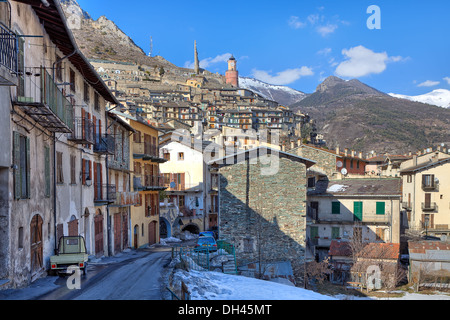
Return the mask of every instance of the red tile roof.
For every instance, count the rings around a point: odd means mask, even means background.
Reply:
[[[344,240],[332,240],[330,245],[329,254],[331,256],[351,256],[352,252],[351,247],[349,242]]]
[[[356,255],[361,258],[378,259],[398,259],[400,252],[400,244],[396,243],[369,243]]]

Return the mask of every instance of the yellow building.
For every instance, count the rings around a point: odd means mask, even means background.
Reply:
[[[139,192],[139,203],[131,208],[131,229],[132,237],[131,242],[133,247],[137,248],[158,243],[160,238],[159,233],[160,226],[159,223],[159,192],[165,189],[163,184],[163,180],[159,170],[159,164],[167,161],[159,157],[159,146],[158,137],[160,130],[157,128],[142,120],[127,116],[130,125],[136,132],[133,136],[131,145],[133,181],[132,185],[133,191]]]
[[[415,230],[424,234],[439,236],[450,236],[450,155],[439,151],[435,151],[421,156],[415,156],[410,160],[402,163],[400,173],[403,180],[403,195],[402,206],[408,221],[409,230]]]

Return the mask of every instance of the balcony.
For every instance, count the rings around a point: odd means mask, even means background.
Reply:
[[[162,158],[160,158],[159,153],[158,147],[155,145],[149,143],[141,142],[133,142],[133,157],[136,159],[141,159],[145,161],[151,161],[157,163],[162,163],[167,162],[167,160]]]
[[[435,180],[427,182],[422,182],[422,189],[425,191],[439,191],[439,185]]]
[[[115,140],[114,136],[110,135],[98,135],[96,136],[93,151],[100,154],[113,155],[114,155],[115,151]]]
[[[423,212],[424,211],[437,211],[438,207],[436,203],[434,202],[429,202],[431,203],[426,202],[422,202],[421,207]]]
[[[133,206],[134,205],[139,204],[139,192],[116,192],[115,199],[115,200],[112,204],[112,206],[119,207]]]
[[[72,104],[68,101],[64,94],[59,88],[45,68],[40,67],[38,68],[26,68],[23,74],[20,78],[17,90],[17,95],[12,104],[20,108],[35,121],[51,132],[72,133],[74,129],[74,112]]]
[[[93,132],[94,132],[94,123],[88,119],[82,118],[74,118],[74,129],[72,133],[69,133],[67,139],[70,141],[75,142],[79,144],[94,144],[95,140]]]
[[[407,202],[402,202],[402,208],[410,211],[411,209],[412,211],[412,204]]]
[[[327,213],[329,214],[319,213],[314,213],[312,210],[310,218],[315,220],[315,223],[327,224],[331,223],[332,224],[353,224],[357,221],[364,225],[389,225],[391,221],[391,214],[389,213],[381,214],[363,213],[361,220],[358,216],[357,220],[354,220],[354,216],[352,213],[348,214],[335,214]],[[308,210],[307,213],[308,216]]]
[[[7,27],[0,23],[0,86],[18,86],[18,48],[17,43],[18,43],[16,34]]]
[[[114,203],[117,199],[116,186],[114,185],[106,184],[94,183],[94,203],[97,205],[102,205]]]
[[[163,176],[151,175],[135,175],[133,179],[133,183],[134,187],[135,190],[144,191],[159,191],[167,189],[164,185],[163,180]]]

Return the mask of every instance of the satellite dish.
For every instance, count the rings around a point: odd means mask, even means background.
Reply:
[[[346,168],[343,168],[341,171],[341,172],[344,176],[347,175],[348,172]]]
[[[342,161],[337,161],[336,166],[337,164],[338,169],[339,168],[343,167],[343,165]]]

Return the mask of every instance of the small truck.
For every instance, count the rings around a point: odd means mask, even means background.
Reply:
[[[80,236],[62,236],[59,241],[59,246],[56,255],[50,256],[50,271],[53,273],[57,273],[58,275],[67,274],[67,268],[71,266],[75,266],[79,268],[83,271],[83,274],[86,274],[88,256],[85,243],[84,237]]]

